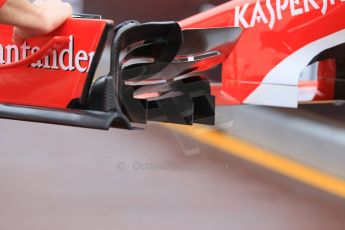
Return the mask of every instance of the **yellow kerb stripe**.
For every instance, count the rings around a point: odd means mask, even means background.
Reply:
[[[251,162],[269,169],[317,188],[340,197],[345,198],[345,181],[341,179],[300,163],[284,157],[246,142],[240,139],[224,133],[211,129],[207,131],[205,128],[200,128],[198,133],[198,128],[176,125],[168,125],[172,128],[182,134],[192,137],[197,140],[207,144],[225,152],[230,155],[232,155]]]

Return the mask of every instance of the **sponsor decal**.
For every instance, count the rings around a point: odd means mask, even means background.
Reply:
[[[29,67],[47,69],[69,71],[78,71],[82,73],[88,72],[94,56],[95,52],[93,51],[88,53],[84,50],[75,51],[75,44],[74,37],[72,34],[69,38],[69,44],[67,48],[63,49],[59,52],[55,50],[51,52],[51,54],[44,57],[43,59],[31,64]],[[26,40],[19,48],[17,45],[11,44],[4,46],[0,44],[0,64],[9,64],[24,59],[40,50],[38,46],[31,47]]]
[[[258,0],[255,4],[251,16],[249,13],[247,8],[252,7],[250,3],[245,4],[240,6],[236,6],[235,11],[235,19],[234,17],[235,26],[240,26],[244,28],[249,28],[253,27],[258,23],[263,23],[268,25],[270,29],[274,28],[276,21],[283,20],[283,12],[289,11],[291,16],[295,16],[307,13],[313,10],[319,10],[322,15],[326,14],[328,7],[345,1],[345,0],[272,0]]]

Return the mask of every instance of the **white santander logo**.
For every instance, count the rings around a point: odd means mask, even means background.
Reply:
[[[55,50],[51,52],[51,54],[44,57],[43,59],[31,64],[31,67],[36,68],[40,68],[56,70],[73,71],[77,70],[82,73],[88,72],[94,56],[95,52],[93,51],[88,53],[84,50],[80,50],[75,53],[75,46],[74,37],[72,34],[69,38],[69,43],[68,48],[62,49],[59,53]],[[0,44],[0,64],[8,64],[19,61],[20,59],[24,59],[40,50],[40,48],[36,46],[32,47],[25,41],[22,46],[18,47],[17,45],[9,44],[11,45],[4,46]]]

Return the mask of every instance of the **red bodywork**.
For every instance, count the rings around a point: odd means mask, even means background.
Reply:
[[[345,5],[342,0],[307,0],[298,2],[291,0],[273,1],[235,0],[180,22],[181,28],[205,28],[239,26],[243,28],[242,37],[229,57],[223,64],[221,84],[211,86],[218,105],[228,105],[245,103],[278,106],[296,107],[299,101],[298,94],[300,88],[313,87],[318,91],[311,100],[333,100],[335,66],[334,61],[319,62],[318,77],[315,81],[300,81],[300,76],[302,69],[306,68],[311,60],[321,52],[345,42]],[[97,65],[97,60],[93,59],[94,54],[102,51],[106,27],[111,22],[106,20],[78,19],[69,19],[65,24],[51,34],[28,40],[24,47],[18,47],[12,44],[12,27],[0,25],[0,64],[0,103],[57,108],[65,108],[75,99],[82,100],[94,76],[94,72],[90,73],[91,65]]]
[[[81,98],[87,78],[92,76],[88,76],[90,68],[91,61],[101,41],[102,36],[108,21],[102,20],[76,19],[70,19],[61,27],[52,33],[45,36],[29,39],[25,44],[18,47],[12,43],[12,34],[13,28],[9,26],[0,25],[0,61],[4,65],[0,65],[0,103],[37,106],[53,108],[66,108],[71,101],[75,99]],[[18,56],[22,60],[18,61]],[[36,47],[40,47],[39,51]]]
[[[341,32],[339,36],[328,44],[319,46],[319,50],[314,49],[304,53],[310,60],[325,49],[345,42],[345,2],[340,0],[331,1],[325,0],[296,1],[290,0],[267,1],[263,0],[234,0],[208,11],[182,21],[181,26],[185,28],[240,26],[244,29],[241,38],[227,61],[223,64],[222,79],[222,85],[213,85],[213,91],[217,99],[217,104],[243,104],[241,103],[272,105],[295,107],[298,101],[298,94],[299,76],[294,75],[287,71],[278,73],[279,75],[265,80],[270,72],[279,64],[296,52],[304,47],[333,34]],[[334,66],[331,74],[314,82],[318,87],[320,97],[313,98],[313,100],[321,99],[328,100],[334,99],[332,92],[334,85]],[[267,90],[272,92],[251,98],[249,97],[263,84],[267,85]],[[293,60],[294,65],[289,68],[297,68],[299,63],[304,61],[302,57],[298,56]],[[273,93],[274,91],[282,92],[279,94]],[[305,68],[308,63],[303,63]]]

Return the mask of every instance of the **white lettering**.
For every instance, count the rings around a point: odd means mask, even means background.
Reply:
[[[247,3],[243,5],[243,8],[242,8],[239,6],[238,5],[235,9],[235,26],[240,26],[240,24],[245,28],[249,28],[249,24],[248,23],[244,17],[244,15],[249,6],[249,3]]]
[[[278,0],[276,2],[276,9],[277,15],[277,19],[280,20],[282,19],[282,11],[286,10],[288,6],[289,2],[289,0],[283,0],[284,1],[283,3],[281,2],[282,0]]]
[[[0,64],[4,64],[5,63],[4,56],[4,50],[3,46],[0,46]]]
[[[36,68],[41,68],[43,65],[41,60],[37,61],[36,63],[32,63],[31,66],[31,67]],[[40,48],[36,46],[32,48],[31,53],[32,55],[39,51],[40,49]]]
[[[304,4],[305,12],[309,12],[310,11],[309,4],[315,9],[320,9],[320,6],[313,0],[304,0]]]
[[[46,56],[45,56],[44,60],[44,64],[43,68],[48,69],[50,69],[51,68],[49,64],[50,64],[50,56],[48,55]]]
[[[275,22],[275,13],[270,0],[266,0],[266,3],[268,10],[270,14],[270,19],[269,28],[272,29],[273,29]]]
[[[85,51],[81,50],[82,51],[77,52],[76,57],[75,64],[78,71],[82,73],[87,71],[88,69],[88,67],[82,67],[81,64],[82,61],[88,61],[88,55]]]
[[[292,16],[296,16],[299,15],[303,13],[303,9],[301,8],[297,9],[296,10],[295,5],[299,5],[300,4],[300,0],[290,0],[290,6],[291,14]]]
[[[52,52],[53,60],[52,64],[51,69],[57,70],[59,69],[58,66],[58,54],[56,50],[55,50]]]
[[[23,60],[25,58],[27,58],[27,52],[31,49],[30,46],[27,45],[27,41],[25,41],[21,47],[22,49],[22,56]]]
[[[273,29],[275,24],[276,20],[283,20],[283,13],[287,14],[288,6],[290,11],[291,16],[295,16],[310,12],[314,10],[319,10],[322,15],[326,14],[328,5],[336,5],[336,0],[276,0],[274,3],[270,2],[275,0],[258,0],[254,4],[246,3],[242,6],[236,6],[234,14],[234,26],[240,26],[245,28],[249,28],[254,27],[257,23],[261,23],[268,24],[269,29]],[[337,1],[341,2],[345,2],[345,0],[337,0]],[[250,24],[247,20],[250,15]],[[265,2],[265,6],[261,5]]]
[[[89,64],[87,72],[88,72],[91,67],[92,61],[94,57],[95,53],[96,52],[90,52],[89,55]]]
[[[88,52],[84,50],[79,50],[75,51],[74,35],[70,35],[69,40],[68,47],[60,51],[52,50],[41,59],[32,63],[27,67],[38,68],[42,68],[47,69],[58,70],[71,71],[76,70],[81,73],[88,72],[91,67],[92,61],[94,57],[95,53],[94,51]],[[37,46],[31,47],[26,40],[20,47],[16,45],[12,44],[5,46],[0,43],[0,65],[6,64],[10,64],[29,57],[40,51],[41,48]]]
[[[60,54],[59,56],[59,60],[61,67],[62,70],[68,71],[72,71],[76,68],[73,66],[73,62],[74,46],[74,37],[72,36],[70,36],[69,48],[67,49],[63,49]],[[67,58],[68,63],[67,66],[64,62],[66,53],[68,55]]]
[[[257,1],[254,8],[250,25],[252,27],[254,27],[256,22],[260,22],[263,21],[263,23],[267,24],[268,22],[268,20],[265,15],[263,11],[261,6],[260,1]]]
[[[15,45],[8,45],[6,46],[7,54],[7,60],[6,64],[8,64],[12,63],[12,58],[13,58],[12,54],[13,52],[11,51],[14,51],[14,62],[17,62],[19,59],[19,50],[17,46]]]

